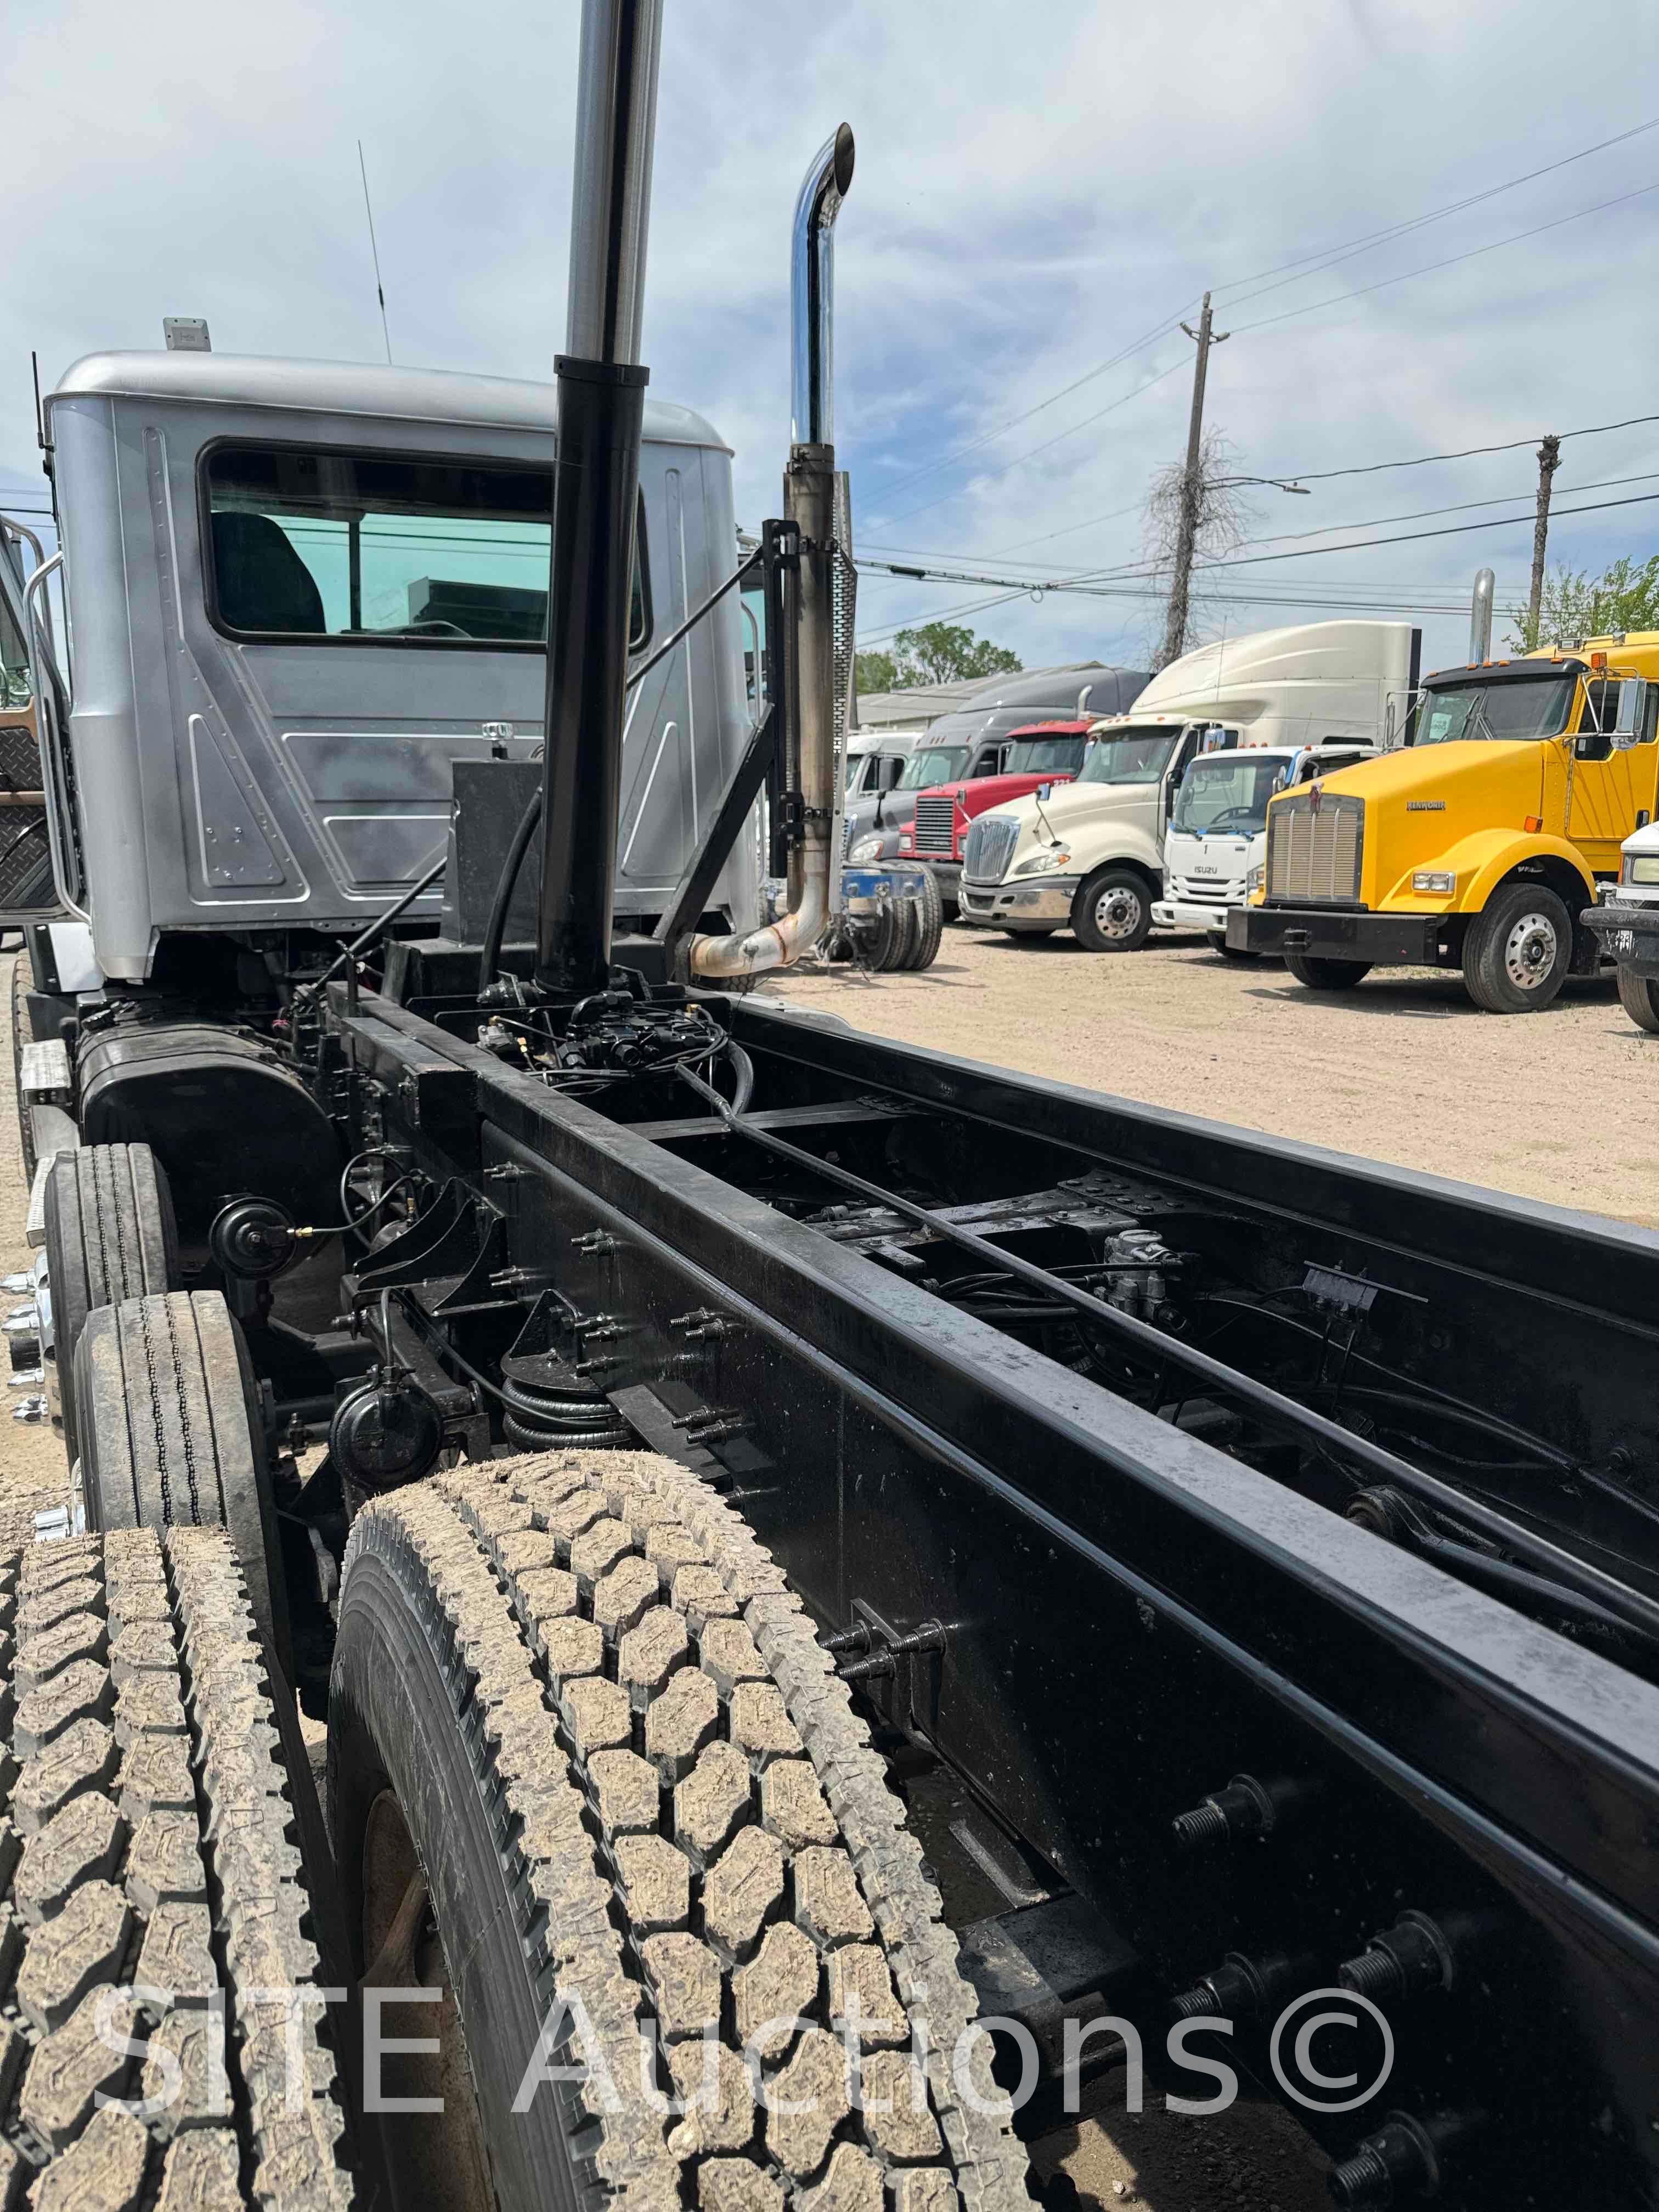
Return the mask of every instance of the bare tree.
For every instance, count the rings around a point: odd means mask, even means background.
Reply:
[[[1214,604],[1207,603],[1201,574],[1206,563],[1226,557],[1239,548],[1252,517],[1247,502],[1239,496],[1237,454],[1222,432],[1211,428],[1200,438],[1191,485],[1185,463],[1172,464],[1156,474],[1148,494],[1143,520],[1143,547],[1153,582],[1168,600],[1170,619],[1160,617],[1152,645],[1153,669],[1161,668],[1200,641]],[[1190,568],[1185,576],[1179,573],[1191,499]]]

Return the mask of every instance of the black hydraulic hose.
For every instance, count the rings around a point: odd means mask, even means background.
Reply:
[[[443,874],[447,866],[447,847],[439,858],[392,906],[385,910],[345,948],[316,982],[307,988],[313,990],[320,989],[349,963],[354,963],[398,917]]]
[[[484,991],[495,981],[507,914],[529,844],[543,814],[544,787],[539,784],[524,817],[520,820],[503,864],[491,908],[480,966],[479,990]],[[687,617],[676,630],[628,677],[625,691],[631,690],[672,653],[696,625],[762,562],[758,548]]]
[[[1659,1637],[1659,1604],[1438,1479],[1252,1377],[1094,1296],[939,1213],[901,1197],[776,1135],[731,1109],[719,1093],[687,1066],[676,1073],[735,1131],[757,1145],[969,1251],[988,1264],[1107,1324],[1152,1356],[1199,1376],[1225,1395],[1243,1400],[1282,1428],[1307,1436],[1421,1498],[1523,1558],[1547,1577],[1600,1605],[1647,1637]]]
[[[478,987],[481,994],[495,981],[509,909],[527,849],[543,816],[544,786],[538,783],[531,802],[516,829],[503,864],[489,918],[481,958]]]

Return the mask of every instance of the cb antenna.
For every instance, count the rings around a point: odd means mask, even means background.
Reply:
[[[357,144],[368,223],[376,284],[377,297],[380,313],[388,366],[393,362],[386,317],[386,308],[381,277],[362,141],[359,138]]]

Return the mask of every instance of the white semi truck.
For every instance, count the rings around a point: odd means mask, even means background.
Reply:
[[[1129,712],[1097,723],[1085,763],[1075,782],[988,811],[974,826],[965,852],[960,909],[963,921],[1019,935],[1048,935],[1068,927],[1091,951],[1139,950],[1168,900],[1164,844],[1183,778],[1193,762],[1216,753],[1275,747],[1291,768],[1311,747],[1346,762],[1365,748],[1401,743],[1420,665],[1420,630],[1403,622],[1334,621],[1269,630],[1206,646],[1179,659],[1152,680]],[[1236,871],[1231,842],[1212,913],[1236,874],[1240,901],[1249,865],[1248,843]],[[1225,914],[1188,925],[1225,932]]]

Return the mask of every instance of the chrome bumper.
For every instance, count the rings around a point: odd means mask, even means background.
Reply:
[[[1025,926],[1049,927],[1069,923],[1073,903],[1082,878],[1079,877],[1058,877],[1017,885],[980,885],[962,880],[958,891],[959,919],[972,925],[1016,929]]]

